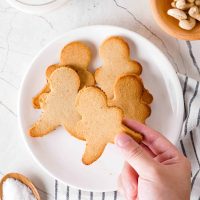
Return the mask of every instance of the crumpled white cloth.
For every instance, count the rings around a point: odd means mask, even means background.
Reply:
[[[177,144],[178,148],[190,159],[192,167],[192,174],[191,178],[192,184],[191,200],[200,200],[200,89],[199,82],[184,75],[178,74],[181,85],[183,90],[184,104],[185,113],[183,126],[181,131],[179,140]],[[119,193],[115,192],[104,193],[100,193],[86,192],[69,187],[63,185],[63,184],[56,182],[55,199],[60,200],[76,200],[74,199],[81,200],[120,200],[124,199]]]

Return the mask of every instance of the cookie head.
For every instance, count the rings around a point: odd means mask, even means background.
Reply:
[[[127,75],[120,77],[115,84],[114,91],[114,97],[113,99],[109,101],[109,105],[116,106],[120,107],[124,112],[125,118],[129,118],[145,123],[145,120],[150,116],[151,112],[150,106],[148,104],[152,103],[153,98],[151,94],[145,89],[142,80],[138,76],[132,75]]]
[[[99,89],[95,87],[86,87],[81,90],[80,90],[76,99],[76,107],[78,112],[84,114],[88,115],[89,112],[95,113],[97,109],[98,111],[101,109],[106,108],[106,100],[105,102],[106,97],[104,93],[104,92]],[[87,109],[89,108],[94,108],[92,109]],[[95,91],[99,90],[98,91],[98,92]]]
[[[64,95],[66,92],[70,94],[73,93],[77,93],[80,86],[80,80],[78,74],[73,70],[69,68],[65,67],[60,67],[52,73],[49,79],[50,89],[51,87],[53,91],[56,91],[56,93],[63,92]]]
[[[129,54],[130,54],[128,45],[127,44],[121,37],[111,37],[104,41],[99,50],[100,57],[104,60],[112,60],[116,61],[118,60],[125,59],[125,60],[129,59]]]
[[[116,81],[114,91],[115,92],[114,95],[115,96],[119,98],[123,98],[125,100],[127,97],[130,101],[131,99],[133,100],[137,99],[137,100],[141,98],[143,91],[143,84],[141,84],[141,81],[139,77],[132,75],[126,75],[121,77]],[[130,89],[132,90],[129,90]]]
[[[91,60],[92,54],[91,56],[91,52],[88,46],[87,47],[84,43],[76,41],[66,45],[61,51],[60,60],[60,64],[63,65],[67,65],[72,66],[76,68],[81,68],[87,70],[89,64]]]

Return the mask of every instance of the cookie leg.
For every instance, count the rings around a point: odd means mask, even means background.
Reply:
[[[54,121],[47,118],[44,116],[42,116],[29,130],[29,135],[33,137],[41,137],[56,129],[58,126],[57,124],[53,122]]]
[[[98,140],[98,142],[93,141],[95,140],[90,140],[92,141],[87,142],[85,151],[83,156],[82,161],[84,164],[89,165],[91,164],[99,158],[103,152],[105,148],[106,144],[101,144]]]
[[[39,100],[41,95],[44,93],[49,93],[50,91],[49,85],[47,83],[42,90],[34,97],[33,96],[32,103],[34,108],[39,109],[40,109],[40,104]]]

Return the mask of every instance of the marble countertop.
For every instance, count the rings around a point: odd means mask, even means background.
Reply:
[[[115,25],[130,29],[140,34],[150,40],[161,49],[171,62],[177,72],[185,74],[196,79],[200,78],[200,58],[199,53],[200,41],[192,41],[194,42],[176,40],[163,32],[154,21],[150,8],[149,1],[145,0],[136,1],[130,0],[69,0],[60,8],[48,14],[38,16],[25,14],[10,7],[5,0],[0,0],[0,125],[1,129],[0,136],[0,171],[1,175],[14,171],[17,171],[26,175],[36,183],[41,193],[43,199],[55,199],[55,180],[47,175],[34,161],[25,146],[19,133],[17,118],[17,101],[20,84],[30,62],[40,49],[49,42],[58,36],[72,29],[83,26],[100,24]]]

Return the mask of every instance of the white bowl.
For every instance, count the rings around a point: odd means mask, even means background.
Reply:
[[[33,14],[44,14],[49,12],[59,7],[64,4],[67,0],[7,0],[7,1],[10,5],[18,10],[19,10],[26,13]]]
[[[154,100],[152,104],[152,113],[150,117],[147,121],[148,125],[161,132],[172,142],[176,143],[181,129],[183,117],[183,99],[181,87],[177,76],[172,66],[168,60],[159,49],[146,39],[131,31],[122,28],[110,26],[91,26],[77,29],[69,32],[55,40],[41,50],[33,60],[29,67],[21,86],[19,104],[19,123],[24,140],[36,161],[51,175],[55,178],[69,185],[80,188],[84,190],[97,191],[112,191],[117,189],[117,178],[123,166],[123,159],[114,145],[108,144],[102,156],[93,164],[89,166],[82,165],[81,158],[84,150],[85,142],[77,140],[71,136],[61,127],[44,137],[35,139],[30,137],[27,132],[32,123],[36,121],[41,111],[33,109],[32,104],[32,97],[45,85],[45,68],[51,64],[58,63],[60,51],[67,43],[78,40],[86,42],[91,48],[93,52],[93,59],[90,67],[92,71],[102,64],[97,53],[99,45],[107,38],[114,35],[123,36],[128,42],[130,46],[132,58],[136,59],[143,65],[143,71],[142,75],[145,86],[153,94]]]

